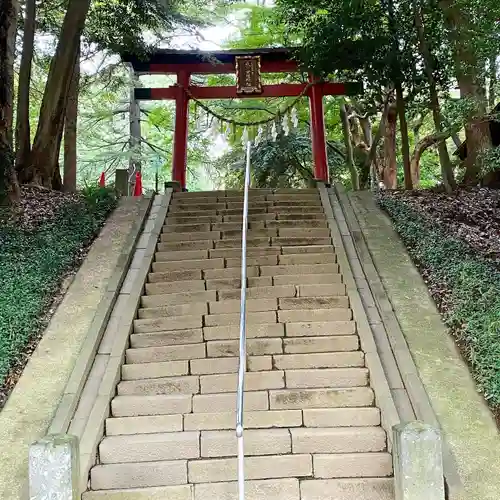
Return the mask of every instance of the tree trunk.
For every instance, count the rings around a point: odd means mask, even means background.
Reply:
[[[340,111],[342,126],[344,134],[344,139],[346,150],[346,162],[351,178],[351,182],[353,190],[359,190],[359,178],[357,170],[355,164],[354,165],[353,151],[350,134],[351,134],[350,129],[347,111],[345,103],[340,105]]]
[[[17,27],[17,19],[19,11],[19,0],[0,0],[0,199],[6,195],[12,201],[18,199],[20,194],[14,164],[13,141],[13,100],[15,47]]]
[[[24,22],[23,46],[20,65],[16,125],[16,135],[15,139],[16,149],[16,168],[21,182],[24,180],[20,174],[28,164],[31,145],[29,105],[30,101],[29,96],[34,43],[36,16],[36,0],[26,0],[26,12]]]
[[[413,186],[411,173],[410,156],[409,144],[408,127],[406,116],[406,105],[401,84],[398,80],[396,84],[396,104],[399,118],[402,147],[404,178],[405,189],[412,190]]]
[[[416,179],[416,184],[418,185],[420,181],[419,175],[420,173],[420,160],[422,155],[430,146],[441,143],[450,137],[450,133],[442,132],[440,133],[433,134],[425,137],[416,144],[413,154],[411,158],[411,167],[412,171],[418,176]]]
[[[482,155],[492,147],[489,123],[484,117],[486,113],[486,105],[484,97],[484,90],[481,85],[480,69],[477,58],[468,36],[469,27],[466,14],[461,11],[459,5],[453,0],[439,0],[438,3],[444,14],[446,22],[450,30],[453,47],[453,55],[455,62],[455,69],[458,85],[460,89],[461,98],[469,100],[473,105],[465,126],[467,149],[466,169],[464,180],[465,184],[475,184],[480,180]]]
[[[439,134],[443,132],[443,123],[436,83],[434,76],[435,69],[432,55],[429,48],[425,35],[422,12],[416,1],[414,4],[415,23],[418,35],[420,52],[424,61],[424,68],[429,84],[430,102],[436,133]],[[447,192],[451,192],[456,188],[456,184],[452,165],[446,145],[446,141],[439,141],[438,148],[441,168],[442,180]],[[420,172],[413,171],[415,164],[412,160],[412,173],[416,178],[420,178]],[[419,165],[419,161],[416,165]]]
[[[76,191],[77,166],[77,128],[78,106],[80,75],[80,51],[78,51],[68,98],[68,104],[66,110],[64,134],[64,190],[68,192],[72,192]]]
[[[496,88],[498,81],[497,73],[498,69],[497,56],[495,55],[490,57],[489,64],[489,79],[488,94],[489,110],[491,111],[496,105]]]
[[[397,106],[394,102],[389,105],[383,134],[384,138],[384,159],[383,180],[384,184],[387,189],[397,189],[397,169],[396,146],[397,114]]]
[[[55,171],[58,167],[59,146],[53,137],[58,137],[58,133],[62,133],[62,124],[64,120],[70,87],[82,32],[90,4],[90,0],[70,0],[63,24],[55,55],[52,60],[43,98],[37,130],[31,154],[31,175],[34,181],[50,188],[55,175]]]

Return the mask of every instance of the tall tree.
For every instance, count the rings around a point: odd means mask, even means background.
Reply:
[[[0,197],[6,194],[12,199],[19,197],[19,190],[14,165],[13,140],[13,97],[15,46],[19,5],[18,0],[0,0]]]
[[[486,108],[483,68],[481,66],[475,44],[475,26],[470,23],[477,22],[479,12],[467,12],[467,8],[463,1],[447,0],[439,0],[438,4],[443,12],[452,42],[456,76],[462,98],[466,100],[469,108],[465,129],[467,145],[467,163],[464,181],[471,184],[477,183],[480,178],[482,157],[491,147],[491,138],[489,124],[485,118]]]
[[[36,15],[36,0],[26,0],[25,7],[24,23],[23,44],[20,66],[19,75],[15,139],[16,151],[16,169],[18,173],[23,171],[29,160],[31,144],[30,127],[30,86],[35,33]]]
[[[77,172],[77,132],[78,110],[79,91],[80,81],[80,47],[78,51],[68,96],[68,104],[66,110],[64,124],[64,152],[63,185],[65,191],[71,192],[76,190]]]
[[[80,39],[90,5],[90,0],[70,0],[64,19],[56,52],[51,62],[49,73],[42,102],[38,126],[31,153],[30,166],[30,177],[35,181],[46,187],[52,187],[54,180],[58,180],[58,164],[59,150],[70,86],[79,49]]]
[[[434,59],[430,50],[425,31],[422,9],[419,0],[414,0],[413,4],[414,10],[415,24],[417,31],[419,43],[419,48],[421,53],[429,87],[430,106],[432,111],[433,119],[437,134],[442,134],[444,129],[435,75],[436,69]],[[442,178],[445,189],[449,192],[456,188],[456,183],[451,162],[445,140],[441,140],[438,144],[438,149],[440,161]],[[414,161],[412,170],[412,174],[416,177],[418,174],[415,167],[419,163]]]

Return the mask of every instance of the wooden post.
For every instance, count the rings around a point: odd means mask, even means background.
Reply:
[[[133,186],[135,182],[135,172],[141,171],[141,135],[140,112],[140,107],[139,103],[135,98],[135,88],[139,80],[139,79],[132,68],[130,71],[130,103],[129,107],[130,127],[130,137],[129,144],[130,152],[128,176],[129,176],[129,192],[125,194],[130,195],[133,191]]]
[[[190,83],[190,73],[181,70],[177,75],[177,82],[179,86],[177,89],[176,104],[176,111],[173,154],[172,181],[178,182],[183,190],[186,188],[187,153],[188,141],[188,125],[189,99],[184,89],[188,87]]]
[[[314,85],[311,87],[310,98],[311,130],[312,148],[314,167],[314,176],[316,180],[322,181],[329,184],[329,175],[325,134],[324,112],[323,103],[323,95],[320,86]],[[310,76],[310,81],[317,81],[314,77]]]

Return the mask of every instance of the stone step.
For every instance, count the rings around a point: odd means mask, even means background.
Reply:
[[[245,411],[245,429],[281,428],[302,427],[302,412],[298,410],[255,411]],[[228,411],[227,412],[211,413],[193,413],[184,415],[184,430],[233,430],[235,425],[235,416],[234,412]]]
[[[358,453],[326,454],[319,454],[313,455],[314,477],[319,479],[338,478],[354,478],[387,477],[391,476],[393,472],[392,457],[390,453],[384,452]]]
[[[147,295],[155,295],[176,294],[190,292],[202,292],[206,291],[205,280],[191,280],[187,281],[178,281],[158,283],[145,283],[145,291]]]
[[[182,261],[197,260],[201,260],[208,259],[208,250],[191,250],[187,251],[181,251],[159,252],[155,252],[155,262],[177,262],[178,266]]]
[[[138,319],[134,320],[134,333],[146,333],[164,331],[181,330],[201,328],[203,325],[203,315],[189,315],[187,316],[183,316],[163,317],[147,319]]]
[[[259,338],[263,338],[284,337],[285,333],[285,325],[276,323],[269,324],[253,324],[247,325],[247,329],[246,333],[248,339]],[[239,328],[234,325],[224,325],[226,326],[208,327],[204,327],[203,332],[205,341],[216,340],[230,340],[239,339]]]
[[[366,427],[375,427],[380,425],[381,421],[379,408],[374,407],[368,407],[364,408],[327,408],[303,409],[303,422],[305,427]]]
[[[195,344],[203,342],[204,338],[202,329],[190,329],[192,330],[169,331],[134,334],[130,335],[130,345],[132,348],[155,347],[175,345],[186,344]]]
[[[143,348],[132,348],[126,350],[126,362],[131,364],[138,363],[161,362],[180,360],[186,360],[202,358],[206,357],[205,343],[197,343],[195,344],[172,345],[168,346]]]
[[[235,412],[236,408],[236,392],[232,393],[212,394],[206,394],[194,395],[192,399],[192,407],[194,413],[209,413],[214,411],[215,408],[218,412]],[[260,411],[269,410],[269,397],[267,391],[256,391],[254,392],[250,392],[245,395],[245,412],[250,411]]]
[[[133,463],[134,462],[151,462],[167,460],[180,460],[200,457],[200,433],[195,431],[185,432],[180,432],[110,436],[104,437],[99,446],[99,455],[101,464]]]
[[[337,352],[356,351],[359,349],[359,339],[356,334],[347,336],[340,335],[338,336],[332,336],[308,337],[284,338],[283,341],[284,354],[307,353]]]
[[[241,301],[237,299],[233,300],[229,300],[213,301],[208,304],[208,307],[210,314],[219,314],[240,313]],[[246,308],[247,312],[276,311],[278,308],[278,302],[276,298],[269,298],[255,299],[251,298],[246,300]]]
[[[193,303],[209,302],[217,300],[217,292],[213,290],[211,291],[199,291],[163,294],[149,295],[145,295],[141,297],[141,306],[145,308],[151,308],[165,306],[183,305]]]
[[[354,351],[350,352],[338,352],[318,353],[296,354],[273,355],[273,368],[280,370],[306,370],[311,369],[359,367],[364,367],[364,353],[361,351]]]
[[[275,237],[271,238],[271,245],[274,246],[314,246],[328,246],[332,244],[332,239],[329,237],[306,237]],[[310,251],[313,252],[313,250]]]
[[[301,322],[312,322],[316,321],[320,322],[329,321],[348,321],[352,319],[352,311],[344,306],[344,308],[298,309],[278,310],[278,322],[282,323]],[[189,326],[188,328],[196,328],[196,326]],[[193,318],[193,325],[195,322]]]
[[[245,456],[268,455],[275,455],[288,454],[292,452],[290,430],[286,429],[250,429],[245,431]],[[237,453],[237,440],[234,430],[227,431],[201,431],[201,457],[234,457]],[[306,429],[310,431],[317,431],[317,429]]]
[[[130,417],[114,417],[106,419],[106,436],[120,435],[143,434],[143,433],[150,434],[173,432],[179,432],[184,430],[183,419],[185,418],[180,414],[172,415],[161,415]]]
[[[190,413],[192,409],[192,399],[191,395],[168,395],[140,396],[134,395],[132,396],[118,396],[114,397],[111,403],[111,412],[112,416],[117,417],[144,416],[177,414]]]
[[[222,221],[222,216],[218,215],[203,215],[196,217],[192,217],[188,215],[185,216],[183,215],[176,216],[172,215],[168,215],[166,219],[167,224],[178,225],[186,224],[207,223],[217,223]]]
[[[304,310],[311,309],[328,309],[349,308],[349,300],[347,296],[342,296],[329,297],[306,297],[284,298],[278,299],[279,305],[279,309],[283,310],[300,309]]]
[[[275,214],[277,220],[322,220],[322,221],[326,220],[325,214],[321,211],[308,212],[292,211],[280,211]]]
[[[307,455],[292,455],[250,456],[245,458],[245,480],[268,479],[294,477],[312,477],[312,456]],[[220,459],[205,459],[188,462],[188,479],[190,483],[216,483],[226,481],[233,481],[237,476],[237,459],[227,458]]]
[[[204,326],[207,327],[234,325],[239,325],[241,320],[239,311],[238,313],[220,314],[212,314],[204,316]],[[246,322],[248,325],[253,324],[271,324],[277,321],[276,311],[272,310],[267,311],[253,312],[247,312],[246,317]]]
[[[91,469],[91,487],[94,489],[106,490],[123,488],[124,489],[146,487],[181,485],[187,483],[187,462],[184,460],[175,460],[173,461],[156,461],[140,463],[122,463],[101,465],[97,465]]]
[[[295,227],[303,228],[301,227],[320,228],[327,228],[328,224],[326,220],[318,219],[298,219],[276,220],[265,221],[265,227],[273,227],[281,228],[290,227],[297,228]]]
[[[202,240],[219,240],[221,237],[221,231],[207,231],[203,232],[199,231],[193,232],[187,232],[165,233],[160,234],[160,242],[165,243],[183,242],[187,241]]]
[[[362,387],[368,385],[368,370],[365,368],[350,368],[317,368],[311,369],[289,370],[285,370],[286,384],[287,388],[305,389],[314,388],[335,388]]]
[[[173,361],[153,363],[125,364],[122,367],[122,381],[159,378],[166,377],[173,377],[187,375],[189,374],[189,360],[182,360],[180,361]]]
[[[278,236],[278,228],[266,228],[256,229],[250,228],[247,233],[247,238],[259,238],[274,237]],[[221,239],[225,240],[230,239],[237,239],[241,241],[242,233],[242,228],[241,225],[238,229],[234,229],[222,231],[221,234],[222,235]]]
[[[324,211],[322,205],[317,203],[303,205],[299,203],[293,204],[284,202],[282,203],[277,203],[273,206],[268,208],[268,213],[287,214],[292,214],[296,215],[301,213],[314,214],[319,214],[324,216]]]
[[[283,479],[259,480],[247,481],[245,484],[245,500],[300,500],[299,480],[295,478],[287,478]],[[194,496],[193,500],[205,500],[209,499],[226,500],[233,500],[238,498],[238,487],[237,482],[225,482],[196,484],[194,488]],[[379,500],[375,497],[371,498],[365,497],[369,500]],[[354,497],[358,500],[366,500],[361,497]]]
[[[339,268],[338,264],[332,263],[326,264],[306,264],[290,265],[268,266],[261,266],[260,271],[262,276],[268,276],[295,275],[328,274],[335,274],[339,273]]]
[[[206,280],[216,280],[233,279],[237,279],[241,277],[241,267],[230,267],[232,268],[216,269],[211,269],[203,271],[203,278]],[[260,276],[260,271],[258,266],[253,266],[247,265],[247,277],[252,278]]]
[[[302,227],[294,227],[290,228],[278,228],[278,237],[305,237],[324,238],[328,238],[331,236],[330,229],[326,228]]]
[[[194,302],[178,305],[172,305],[149,308],[140,308],[138,311],[138,319],[150,319],[154,318],[178,316],[199,315],[203,315],[208,314],[208,303],[204,302]]]
[[[198,269],[185,269],[183,270],[163,272],[150,272],[148,275],[148,282],[151,283],[172,282],[202,280],[202,271]]]
[[[212,230],[211,223],[209,222],[199,222],[195,223],[189,223],[185,224],[169,223],[165,224],[162,228],[162,232],[167,233],[174,233],[197,232],[208,232]]]
[[[297,292],[294,284],[286,284],[288,285],[268,286],[260,286],[249,288],[247,288],[246,292],[248,300],[253,299],[273,299],[285,297],[295,297]],[[231,289],[229,290],[220,290],[217,295],[220,301],[229,300],[237,300],[240,296],[240,290],[236,289]]]
[[[205,250],[214,248],[213,240],[193,240],[191,241],[184,241],[172,242],[168,243],[160,242],[157,245],[157,252],[170,252],[186,250],[190,251],[195,250]]]
[[[282,255],[296,254],[294,255],[313,253],[313,254],[326,253],[334,253],[335,249],[331,241],[327,244],[323,245],[297,245],[285,246],[281,249]]]
[[[265,212],[267,213],[259,213],[255,214],[253,213],[249,214],[248,219],[249,223],[256,222],[260,222],[270,220],[276,220],[276,213],[271,213]],[[222,221],[225,222],[237,223],[242,224],[242,213],[235,215],[226,215],[222,216]]]
[[[241,280],[238,278],[223,278],[221,279],[212,279],[206,280],[206,290],[214,290],[241,289]],[[251,288],[254,287],[272,286],[273,280],[271,276],[252,276],[247,278],[247,287]]]
[[[274,255],[267,255],[255,256],[247,255],[246,261],[248,266],[274,266],[278,264],[279,255],[277,253]],[[241,257],[237,257],[233,258],[225,258],[225,268],[241,268]]]
[[[269,391],[269,408],[273,410],[286,409],[330,408],[345,407],[363,407],[372,406],[374,402],[374,395],[372,389],[368,387],[357,387],[353,388],[331,389],[295,389],[275,390]]]
[[[356,323],[353,321],[328,321],[324,322],[301,322],[287,323],[285,326],[285,335],[288,337],[308,337],[335,336],[354,335],[356,332]]]
[[[245,391],[259,391],[273,389],[280,389],[285,387],[285,375],[283,371],[274,370],[272,371],[252,372],[246,373],[245,380]],[[237,386],[238,377],[236,373],[230,373],[228,374],[206,375],[200,376],[200,385],[202,394],[212,394],[219,393],[234,392]]]
[[[238,247],[230,249],[213,249],[209,250],[209,254],[210,258],[236,258],[241,259],[241,242],[240,240]],[[253,257],[278,255],[281,253],[281,249],[278,247],[253,247],[251,246],[247,248],[247,257]]]
[[[333,283],[331,284],[315,284],[299,285],[297,288],[297,297],[333,297],[338,296],[347,295],[346,285],[342,283]]]
[[[212,230],[219,231],[241,231],[242,227],[242,220],[234,222],[219,222],[212,224]],[[260,230],[265,229],[266,225],[265,226],[265,221],[254,221],[248,223],[249,230]]]
[[[178,377],[168,376],[170,377],[148,379],[128,380],[119,382],[117,389],[118,396],[129,395],[161,395],[168,394],[198,394],[200,391],[200,381],[198,376],[182,376]]]
[[[307,479],[300,482],[301,500],[394,500],[394,480],[387,478],[368,478],[354,479],[331,479],[327,480],[315,479],[309,480]],[[289,497],[294,500],[296,497]]]
[[[236,249],[241,248],[241,238],[226,238],[228,239],[214,241],[215,249]],[[271,237],[251,237],[247,239],[247,243],[248,247],[265,247],[271,245]],[[272,239],[277,239],[276,237]]]
[[[176,271],[194,269],[206,270],[213,269],[222,269],[226,266],[223,258],[215,259],[208,259],[208,251],[204,251],[207,253],[207,257],[203,259],[194,259],[178,261],[169,261],[167,260],[158,262],[154,262],[152,266],[153,272],[159,272]]]
[[[201,211],[216,210],[225,208],[227,205],[223,202],[210,201],[206,202],[200,201],[196,201],[181,203],[183,202],[172,201],[169,207],[169,213],[179,212],[186,211]]]
[[[190,361],[190,372],[194,375],[211,375],[228,373],[228,374],[237,372],[239,364],[239,357],[227,357],[225,358],[217,358],[195,359]],[[269,354],[262,356],[247,356],[247,371],[254,372],[269,371],[273,369],[272,358]]]
[[[379,452],[386,450],[386,432],[380,427],[345,427],[341,428],[294,428],[290,429],[292,440],[293,453],[308,453],[321,454]]]
[[[269,339],[263,338],[254,338],[252,339],[248,339],[247,346],[247,354],[251,356],[256,356],[278,354],[283,354],[282,338],[273,338]],[[233,357],[239,355],[239,340],[228,340],[226,341],[210,341],[206,343],[207,351],[207,357]]]
[[[336,254],[332,252],[330,253],[319,253],[315,254],[309,253],[305,254],[301,254],[279,255],[278,260],[280,266],[289,265],[298,265],[329,264],[335,264],[337,260]]]

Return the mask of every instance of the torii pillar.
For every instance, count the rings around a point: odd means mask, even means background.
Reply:
[[[311,124],[310,128],[312,143],[312,151],[314,166],[314,178],[327,184],[329,183],[329,173],[326,143],[326,134],[324,116],[323,95],[322,86],[317,84],[311,86],[309,95]],[[310,82],[318,82],[313,76],[310,76]]]
[[[186,185],[187,156],[188,142],[189,106],[189,98],[185,90],[190,86],[190,73],[186,71],[179,71],[177,74],[177,86],[175,123],[173,152],[172,181],[179,182],[181,189],[185,189]]]

